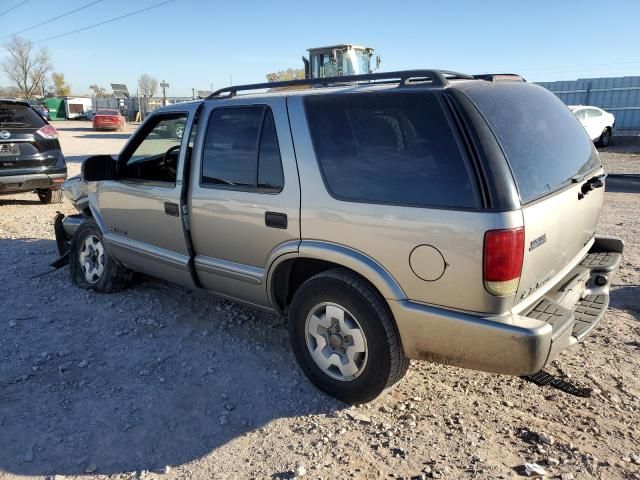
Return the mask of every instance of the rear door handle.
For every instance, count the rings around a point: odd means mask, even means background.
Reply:
[[[179,208],[178,204],[173,203],[169,202],[165,202],[164,205],[164,210],[166,214],[171,216],[178,217],[179,217]]]
[[[265,212],[265,224],[267,227],[283,229],[287,229],[288,223],[287,215],[282,213],[274,212]]]

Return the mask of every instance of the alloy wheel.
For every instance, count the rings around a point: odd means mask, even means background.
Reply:
[[[333,378],[342,381],[349,381],[358,377],[365,369],[368,357],[368,352],[366,339],[363,329],[357,320],[350,312],[340,305],[325,302],[317,305],[311,309],[305,323],[305,335],[307,348],[313,359],[323,372]]]

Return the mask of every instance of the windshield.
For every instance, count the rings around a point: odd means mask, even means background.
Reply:
[[[311,55],[311,63],[312,73],[314,78],[321,78],[337,76],[363,74],[369,73],[369,56],[364,49],[351,49],[347,51],[336,49],[334,61],[333,62],[330,53],[315,54]]]
[[[19,127],[39,128],[45,125],[46,123],[41,116],[28,106],[20,104],[8,104],[0,103],[0,127],[8,128],[9,127]]]
[[[476,106],[493,131],[505,155],[511,169],[522,203],[527,202],[557,190],[572,181],[572,177],[581,176],[601,165],[593,144],[580,124],[569,109],[553,94],[544,88],[521,82],[504,82],[499,84],[475,83],[474,85],[460,88]]]
[[[365,49],[354,49],[353,51],[355,54],[357,74],[366,74],[370,73],[370,56]]]

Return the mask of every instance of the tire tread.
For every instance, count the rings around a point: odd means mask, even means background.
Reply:
[[[297,290],[300,291],[311,283],[320,280],[330,280],[344,285],[362,298],[374,311],[382,325],[386,342],[389,347],[390,363],[389,371],[382,391],[390,388],[404,377],[408,369],[410,361],[404,354],[402,347],[401,340],[390,310],[381,296],[367,280],[353,272],[343,268],[334,268],[320,273],[306,280]],[[374,399],[377,394],[360,400],[365,402]]]

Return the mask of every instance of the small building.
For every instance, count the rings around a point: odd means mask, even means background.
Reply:
[[[66,97],[64,102],[65,108],[66,118],[71,119],[82,116],[86,112],[92,109],[92,99],[89,97]]]
[[[49,111],[50,116],[52,120],[58,120],[71,119],[79,117],[92,108],[92,101],[90,97],[56,97],[46,98],[42,101]]]

